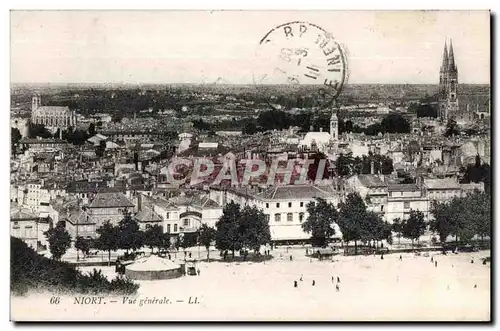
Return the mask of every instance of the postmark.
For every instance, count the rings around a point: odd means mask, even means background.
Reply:
[[[333,35],[317,25],[306,22],[296,21],[279,25],[267,32],[259,42],[256,52],[256,65],[254,69],[254,84],[265,92],[271,86],[286,86],[291,89],[301,97],[314,99],[319,107],[329,107],[340,94],[347,80],[348,74],[347,59],[344,47],[335,39]]]

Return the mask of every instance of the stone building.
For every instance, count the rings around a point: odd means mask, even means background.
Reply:
[[[42,106],[42,103],[40,95],[36,94],[32,98],[32,107],[31,122],[35,124],[43,124],[46,128],[54,130],[61,129],[61,130],[76,126],[76,116],[75,112],[70,110],[67,106],[62,107],[60,106]]]

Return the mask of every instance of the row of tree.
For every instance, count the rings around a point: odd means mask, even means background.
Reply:
[[[464,197],[454,197],[451,201],[443,203],[433,203],[431,211],[435,219],[430,222],[430,229],[438,234],[441,242],[445,242],[448,236],[454,236],[457,243],[467,244],[472,240],[474,236],[479,236],[482,240],[485,237],[491,237],[491,216],[492,212],[491,205],[491,196],[484,192],[476,191]]]
[[[244,134],[253,134],[273,130],[284,130],[290,127],[299,127],[302,132],[315,131],[323,130],[327,133],[330,129],[330,120],[331,114],[327,113],[305,113],[293,114],[280,110],[262,111],[256,119],[251,118],[235,119],[228,121],[219,121],[212,123],[205,122],[201,119],[197,119],[192,121],[194,128],[201,131],[214,131],[227,129],[228,127],[241,129]],[[350,120],[344,120],[341,116],[338,120],[338,125],[339,135],[345,132],[364,133],[368,135],[376,135],[380,133],[410,133],[410,123],[401,114],[389,114],[379,123],[374,124],[366,128],[362,128],[356,125]]]
[[[331,203],[322,198],[318,198],[310,203],[306,206],[308,214],[307,220],[302,225],[302,229],[307,233],[311,233],[311,243],[317,247],[325,247],[329,241],[335,234],[335,223],[341,231],[343,241],[348,245],[350,242],[354,242],[355,248],[355,254],[357,254],[357,246],[358,242],[365,243],[371,243],[376,247],[378,243],[384,240],[390,243],[392,239],[391,228],[390,224],[384,221],[378,213],[368,210],[366,204],[359,194],[352,193],[347,196],[346,200],[338,204],[338,209]]]
[[[393,161],[390,157],[382,155],[370,153],[361,157],[353,157],[352,152],[345,154],[341,153],[338,157],[335,163],[335,167],[337,176],[348,177],[357,174],[370,174],[373,169],[375,174],[380,173],[386,175],[391,174],[394,170],[393,165]]]

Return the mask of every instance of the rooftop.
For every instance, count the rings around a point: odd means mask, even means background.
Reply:
[[[95,197],[88,208],[105,208],[126,207],[135,207],[126,197],[123,193],[117,192],[99,192]]]
[[[321,186],[321,187],[309,184],[303,185],[294,185],[280,186],[272,187],[256,195],[256,198],[263,200],[299,200],[301,199],[306,200],[314,198],[322,198],[326,199],[331,198],[337,194],[332,186]]]

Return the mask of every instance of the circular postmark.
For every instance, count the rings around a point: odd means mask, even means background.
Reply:
[[[300,98],[314,100],[315,106],[323,107],[329,107],[340,94],[347,79],[347,61],[345,53],[340,43],[328,32],[316,25],[306,22],[297,21],[283,24],[272,29],[260,40],[256,53],[256,64],[253,71],[253,80],[255,85],[265,92],[280,90],[279,86],[285,87],[290,90]]]

